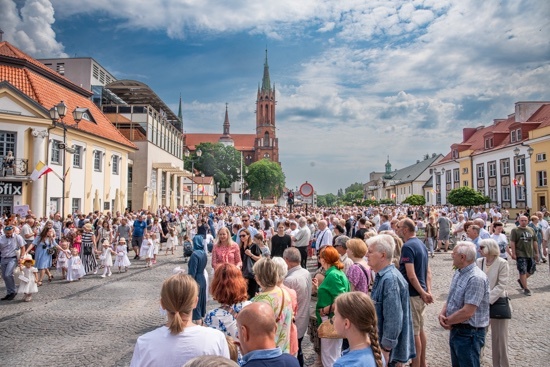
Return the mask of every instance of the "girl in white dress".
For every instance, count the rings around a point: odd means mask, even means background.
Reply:
[[[79,255],[79,251],[75,246],[71,250],[71,255],[68,260],[67,266],[68,270],[67,272],[66,279],[70,282],[76,280],[80,280],[86,273],[81,259]]]
[[[57,255],[57,271],[61,273],[62,275],[62,279],[66,278],[67,274],[69,256],[70,258],[69,244],[67,240],[63,238],[63,239],[60,240],[60,245],[63,251],[59,251]]]
[[[116,258],[114,264],[114,266],[118,266],[118,272],[120,273],[122,268],[124,268],[124,272],[128,272],[127,271],[128,268],[131,264],[127,255],[127,250],[126,239],[124,238],[120,238],[118,244],[116,248]]]
[[[167,243],[166,251],[165,255],[167,256],[168,255],[168,251],[171,250],[172,255],[174,255],[174,248],[176,247],[178,239],[176,233],[175,229],[172,227],[170,227],[169,232],[167,238]]]
[[[104,267],[104,271],[101,277],[104,278],[107,276],[111,276],[112,275],[111,268],[113,265],[112,255],[116,255],[107,239],[105,239],[102,244],[103,249],[100,258]]]
[[[154,256],[154,246],[153,242],[150,238],[150,234],[145,234],[140,248],[139,255],[140,253],[140,258],[145,259],[146,263],[146,267],[150,267],[151,266],[151,262]]]
[[[33,266],[35,262],[30,255],[26,254],[22,261],[23,267],[19,276],[20,281],[20,285],[18,291],[19,294],[24,294],[23,301],[27,302],[31,301],[32,297],[32,293],[37,293],[38,291],[37,285],[38,277],[38,269]]]
[[[156,259],[159,252],[159,249],[161,249],[160,236],[158,233],[153,233],[152,232],[151,237],[153,244],[153,251],[152,264],[154,264],[156,263]]]

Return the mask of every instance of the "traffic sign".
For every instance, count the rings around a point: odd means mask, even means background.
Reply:
[[[314,191],[314,189],[312,185],[306,181],[305,183],[301,185],[299,190],[301,195],[304,197],[309,197],[313,195]]]

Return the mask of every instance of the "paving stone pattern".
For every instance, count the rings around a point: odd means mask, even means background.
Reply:
[[[91,275],[78,282],[68,283],[58,278],[51,283],[45,282],[31,302],[22,302],[19,295],[16,300],[0,302],[0,365],[5,366],[128,366],[137,337],[164,324],[159,312],[159,293],[163,279],[172,274],[173,267],[179,266],[186,267],[179,256],[159,256],[159,262],[151,269],[145,268],[143,261],[135,261],[127,273],[115,274],[104,279],[97,275]],[[548,264],[540,265],[537,272],[529,281],[529,286],[533,293],[531,297],[524,296],[520,291],[516,281],[515,261],[511,261],[510,283],[508,288],[514,310],[510,326],[509,350],[512,366],[548,366],[550,358],[550,318],[547,313],[550,308],[550,280]],[[447,296],[452,274],[451,252],[438,254],[430,261],[434,277],[433,290],[436,301],[427,308],[426,325],[428,336],[428,361],[430,366],[450,366],[448,342],[448,333],[438,325],[437,316]],[[303,342],[306,364],[314,363],[315,356],[307,334]],[[491,366],[490,332],[488,333],[483,366]],[[3,282],[0,286],[0,296],[5,293]],[[217,303],[209,301],[207,308],[212,308]],[[183,251],[179,247],[178,255]]]

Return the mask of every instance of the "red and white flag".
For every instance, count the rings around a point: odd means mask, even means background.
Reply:
[[[30,177],[32,181],[36,181],[44,175],[53,171],[50,167],[41,161],[39,161],[34,170],[31,174]]]

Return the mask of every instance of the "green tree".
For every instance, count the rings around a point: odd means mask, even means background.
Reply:
[[[324,207],[328,206],[327,203],[325,195],[318,195],[317,198],[317,206]]]
[[[361,190],[357,191],[352,191],[348,192],[344,195],[343,200],[346,205],[351,205],[355,203],[356,204],[362,201],[363,197],[363,192],[364,191]]]
[[[338,198],[342,198],[344,195],[344,193],[342,189],[340,188],[339,190],[338,188],[337,195]]]
[[[402,203],[406,204],[415,205],[425,205],[426,202],[424,196],[422,195],[414,194],[416,195],[411,195],[406,198]]]
[[[363,184],[361,183],[359,183],[355,182],[357,183],[352,184],[346,188],[345,188],[344,192],[347,194],[351,192],[362,191],[363,191]]]
[[[453,205],[458,206],[465,206],[469,207],[473,206],[482,205],[490,202],[491,199],[472,188],[464,186],[450,191],[447,196],[447,201]]]
[[[255,198],[279,197],[282,193],[285,185],[285,176],[279,164],[267,159],[263,159],[252,164],[248,168],[248,173],[245,178],[247,184],[250,191],[251,196]]]
[[[228,187],[234,182],[241,178],[238,172],[241,164],[241,153],[231,146],[226,146],[220,143],[201,143],[196,147],[202,151],[201,157],[197,157],[195,152],[191,158],[195,161],[194,167],[208,176],[214,177],[215,182],[219,182],[222,188]],[[190,171],[192,167],[191,159],[184,159],[185,163],[185,168]]]

